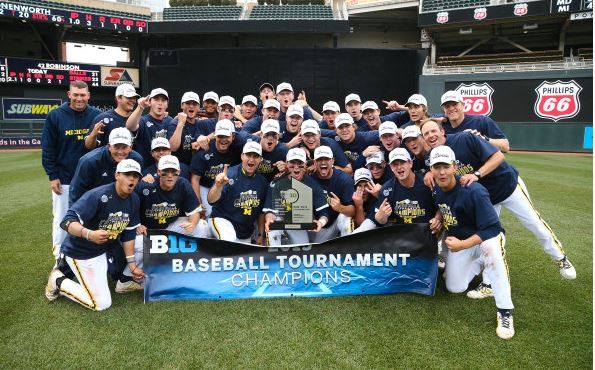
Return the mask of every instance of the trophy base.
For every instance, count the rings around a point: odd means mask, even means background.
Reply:
[[[269,227],[270,230],[312,230],[316,228],[316,224],[314,223],[293,223],[273,222]]]

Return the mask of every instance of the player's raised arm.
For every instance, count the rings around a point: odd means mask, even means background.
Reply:
[[[126,127],[129,131],[133,132],[137,131],[139,127],[140,119],[144,110],[150,106],[150,99],[148,95],[139,99],[136,109],[131,113],[126,122]]]

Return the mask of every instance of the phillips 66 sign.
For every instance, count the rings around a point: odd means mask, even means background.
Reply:
[[[534,106],[534,112],[539,117],[552,120],[556,122],[562,119],[572,118],[578,114],[580,110],[580,105],[579,94],[582,90],[581,86],[573,80],[567,81],[562,81],[558,80],[554,82],[544,81],[535,89],[537,96]]]

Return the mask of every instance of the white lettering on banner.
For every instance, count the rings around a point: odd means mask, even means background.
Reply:
[[[167,253],[169,249],[168,246],[168,237],[164,235],[151,235],[150,238],[151,242],[150,253],[155,253],[160,254]]]
[[[263,286],[277,286],[294,285],[301,282],[305,285],[314,284],[312,285],[325,284],[330,284],[347,283],[351,282],[351,276],[347,270],[335,271],[324,271],[313,270],[315,271],[294,272],[257,273],[240,273],[232,275],[230,280],[233,287],[237,287],[252,286],[256,287]]]

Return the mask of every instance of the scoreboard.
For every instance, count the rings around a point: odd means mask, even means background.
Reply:
[[[0,1],[0,17],[8,17],[26,20],[38,21],[85,28],[109,30],[116,31],[134,33],[147,33],[148,26],[148,22],[145,20],[112,16],[90,13],[51,8],[45,5],[51,5],[41,2],[35,5],[26,4],[7,1]]]
[[[0,83],[28,84],[43,85],[68,86],[71,81],[78,80],[85,81],[90,87],[98,87],[100,84],[100,78],[101,66],[97,65],[78,64],[16,58],[4,57],[0,57]]]

